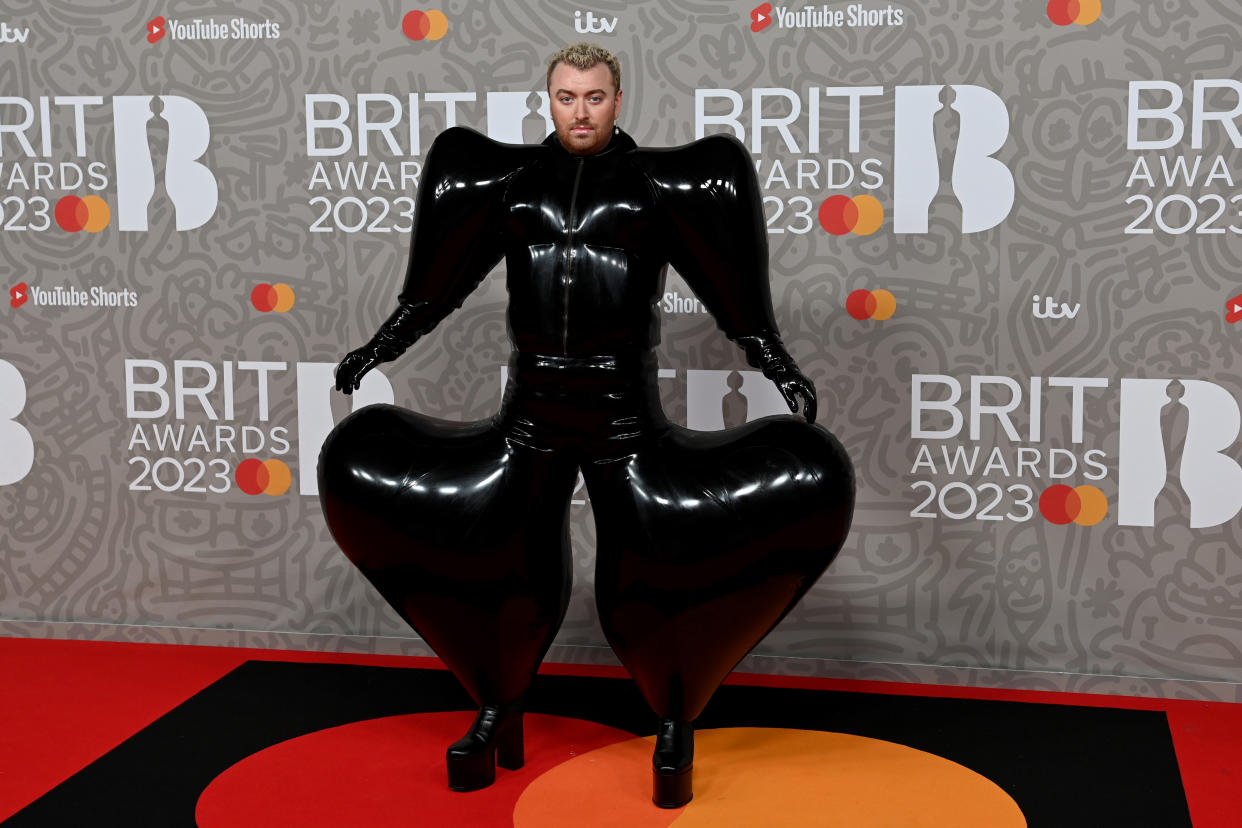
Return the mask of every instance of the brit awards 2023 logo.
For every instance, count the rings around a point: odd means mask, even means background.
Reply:
[[[951,187],[962,208],[962,233],[974,233],[990,229],[1000,224],[1009,214],[1015,199],[1014,178],[1009,169],[993,156],[1002,148],[1009,134],[1009,116],[1002,99],[993,92],[978,86],[956,85],[949,87],[953,99],[947,104],[941,99],[946,86],[906,86],[896,88],[894,172],[894,232],[899,233],[927,233],[930,205],[941,187],[941,172],[932,127],[933,119],[947,107],[958,116],[960,133],[952,166]]]
[[[949,182],[952,194],[961,204],[961,233],[977,233],[996,227],[1008,217],[1015,200],[1014,175],[996,156],[1009,137],[1010,118],[1004,102],[995,92],[975,85],[928,85],[887,88],[880,86],[809,86],[804,89],[754,87],[748,92],[724,88],[698,88],[695,93],[695,138],[725,129],[748,145],[756,156],[769,234],[807,234],[817,225],[832,235],[868,235],[879,229],[886,217],[883,205],[871,193],[891,183],[892,229],[897,234],[927,233],[930,206],[944,185],[935,127],[938,118],[955,120],[957,136]],[[863,146],[865,100],[892,94],[894,141],[891,164]],[[832,107],[838,115],[843,107],[848,121],[845,145],[825,149],[821,119]],[[881,124],[867,123],[869,133]],[[795,127],[806,139],[795,137]]]
[[[314,161],[307,187],[312,216],[308,229],[314,233],[409,233],[412,227],[416,193],[422,170],[423,141],[422,122],[424,117],[442,120],[445,126],[467,125],[481,130],[494,140],[506,143],[539,143],[553,130],[547,91],[410,91],[402,97],[386,93],[315,93],[304,96],[307,156]],[[481,101],[485,104],[484,122],[465,123],[460,111]]]
[[[218,203],[218,187],[214,175],[200,160],[209,147],[210,128],[206,115],[198,105],[183,97],[166,95],[157,98],[146,96],[125,96],[114,98],[113,113],[117,147],[147,146],[147,153],[118,152],[116,162],[119,229],[126,231],[144,231],[148,229],[148,209],[155,191],[156,175],[147,138],[147,124],[157,117],[167,124],[168,138],[163,184],[172,203],[177,231],[190,230],[204,225],[215,213]]]
[[[158,184],[166,191],[177,231],[198,229],[215,215],[220,197],[216,178],[202,160],[210,144],[210,124],[200,105],[177,95],[124,95],[107,98],[91,95],[63,95],[30,99],[10,96],[0,97],[0,191],[7,193],[1,204],[3,230],[47,231],[56,225],[67,232],[101,232],[115,218],[121,231],[148,231],[152,202]],[[102,150],[94,132],[87,128],[87,112],[110,103],[114,138],[111,164],[98,158]],[[117,201],[114,209],[98,194],[107,189],[115,176]]]
[[[1242,469],[1234,449],[1242,426],[1242,415],[1237,401],[1229,392],[1214,383],[1198,380],[1146,379],[1123,379],[1121,383],[1121,421],[1118,475],[1118,522],[1124,525],[1154,526],[1156,499],[1171,483],[1166,445],[1168,435],[1163,422],[1181,406],[1189,414],[1177,472],[1177,483],[1190,501],[1189,527],[1203,528],[1221,525],[1242,511]]]
[[[1129,85],[1126,149],[1136,154],[1125,184],[1128,222],[1123,232],[1128,235],[1221,235],[1242,233],[1242,193],[1237,192],[1238,150],[1242,148],[1242,134],[1237,123],[1242,117],[1242,82],[1231,78],[1199,78],[1185,85],[1163,80],[1132,81]]]
[[[1052,524],[1095,525],[1110,513],[1107,495],[1096,484],[1109,478],[1111,459],[1101,446],[1117,436],[1116,479],[1116,523],[1126,526],[1156,526],[1156,500],[1171,486],[1179,486],[1189,502],[1188,526],[1197,529],[1218,526],[1233,519],[1242,509],[1242,466],[1238,441],[1242,426],[1239,403],[1228,390],[1208,380],[1123,378],[1118,387],[1102,377],[1031,377],[1026,383],[1010,377],[974,375],[964,380],[944,375],[913,375],[911,393],[911,436],[915,457],[910,470],[911,488],[921,499],[910,514],[915,518],[1025,522],[1040,514]],[[1112,426],[1087,419],[1087,408],[1111,400],[1119,402],[1120,421]],[[1168,458],[1174,443],[1170,422],[1183,409],[1188,419],[1179,455],[1171,469]],[[1050,433],[1045,424],[1069,422],[1069,433]]]
[[[288,460],[296,458],[300,494],[317,494],[316,466],[318,453],[334,423],[331,408],[335,363],[295,363],[272,361],[127,358],[124,362],[125,415],[131,424],[126,450],[131,471],[126,481],[129,491],[224,495],[236,489],[248,495],[284,495],[294,480]],[[354,410],[368,404],[394,402],[392,386],[380,371],[371,371],[351,398]],[[296,400],[296,422],[279,421],[272,409],[288,410],[282,402],[291,397]]]

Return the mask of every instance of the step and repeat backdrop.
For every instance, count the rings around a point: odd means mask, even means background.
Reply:
[[[507,142],[539,142],[550,130],[545,59],[563,44],[589,39],[614,51],[624,64],[621,124],[642,146],[673,146],[723,132],[749,148],[763,191],[775,309],[785,341],[820,393],[821,421],[842,439],[859,471],[855,528],[839,561],[758,652],[801,659],[1242,682],[1242,361],[1242,81],[1242,11],[1234,0],[913,0],[789,5],[743,2],[445,2],[434,10],[395,3],[6,2],[0,11],[0,278],[8,295],[0,330],[0,630],[20,636],[72,621],[91,631],[250,630],[248,643],[284,646],[305,632],[364,642],[413,636],[332,544],[316,496],[315,459],[330,427],[356,405],[387,401],[450,420],[483,420],[498,409],[508,356],[503,265],[448,320],[349,399],[331,391],[336,360],[365,341],[396,305],[425,154],[439,130],[460,123]],[[714,430],[785,410],[773,387],[747,366],[675,272],[660,300],[663,403],[673,421]],[[576,584],[557,652],[604,645],[594,614],[592,506],[581,489],[572,508]]]

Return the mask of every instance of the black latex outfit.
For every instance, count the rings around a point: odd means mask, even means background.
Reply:
[[[841,548],[853,508],[853,475],[847,456],[832,435],[793,416],[771,417],[723,432],[692,432],[667,422],[659,405],[654,354],[666,265],[675,267],[746,356],[813,420],[814,393],[777,338],[767,276],[767,246],[754,170],[742,146],[729,137],[711,137],[677,149],[641,150],[619,129],[605,149],[589,157],[569,154],[552,135],[540,146],[502,146],[468,129],[452,128],[437,138],[423,173],[408,269],[398,309],[367,346],[348,355],[338,370],[338,385],[348,392],[371,365],[394,358],[458,306],[500,260],[505,259],[513,358],[500,413],[479,423],[448,423],[391,406],[370,406],[343,420],[326,442],[320,464],[320,491],[329,525],[343,550],[433,648],[483,708],[475,727],[448,755],[484,774],[498,744],[501,766],[521,765],[519,705],[565,613],[570,588],[569,503],[579,468],[584,474],[597,525],[596,593],[603,631],[663,724],[655,765],[689,785],[690,728],[721,680],[806,591]],[[460,775],[463,789],[488,783],[491,776]]]

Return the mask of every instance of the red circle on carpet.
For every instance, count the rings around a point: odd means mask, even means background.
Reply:
[[[444,750],[466,732],[475,718],[472,711],[404,715],[368,720],[318,731],[274,745],[244,759],[220,774],[201,794],[195,811],[198,828],[234,828],[239,825],[294,826],[301,828],[338,828],[349,825],[383,828],[416,825],[511,825],[515,804],[527,785],[547,770],[585,752],[634,737],[631,733],[588,721],[538,714],[525,715],[526,766],[516,772],[498,768],[495,784],[478,792],[454,793],[448,790]]]

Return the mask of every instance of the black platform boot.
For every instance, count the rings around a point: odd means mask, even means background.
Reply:
[[[693,798],[692,771],[694,744],[692,724],[663,718],[659,723],[653,757],[653,801],[660,808],[678,808],[689,802]]]
[[[450,790],[461,792],[473,791],[489,786],[494,782],[496,765],[509,770],[519,770],[524,764],[524,742],[523,711],[519,705],[496,706],[485,705],[481,707],[473,724],[467,734],[448,748],[446,758]]]

